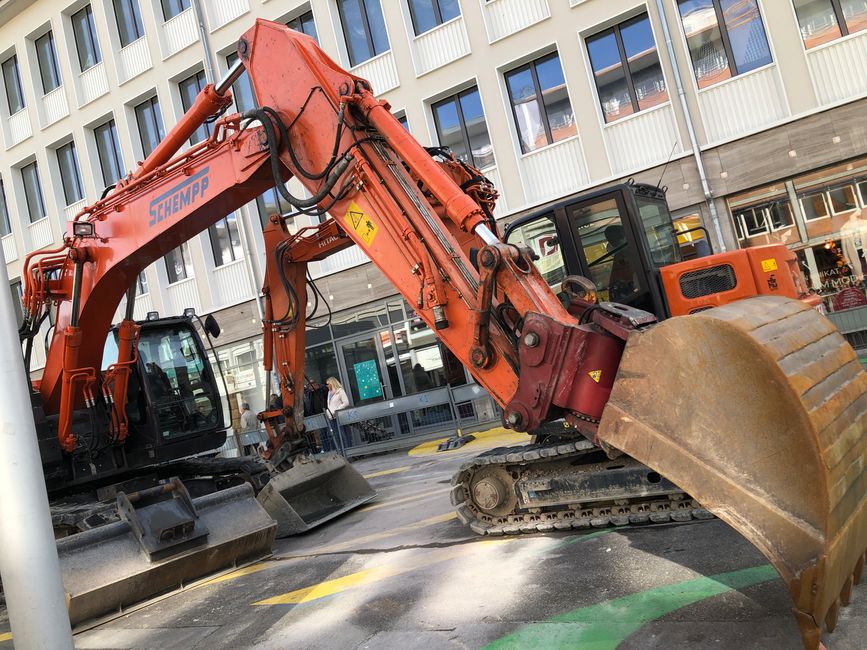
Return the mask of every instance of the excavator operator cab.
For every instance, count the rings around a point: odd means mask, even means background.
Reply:
[[[127,445],[127,454],[140,452],[155,455],[161,462],[219,448],[225,441],[225,425],[221,398],[217,381],[198,334],[190,320],[183,317],[175,317],[140,322],[137,372],[132,373],[126,410],[132,432]],[[117,359],[116,329],[107,338],[104,355],[103,370]]]
[[[656,187],[642,184],[626,183],[543,206],[511,223],[506,229],[505,240],[509,243],[527,246],[538,256],[535,264],[554,291],[559,293],[562,281],[568,274],[588,277],[597,287],[599,300],[621,303],[650,312],[662,320],[669,315],[659,275],[658,269],[682,261],[681,255],[664,192]]]

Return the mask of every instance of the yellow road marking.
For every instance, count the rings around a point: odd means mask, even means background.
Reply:
[[[435,455],[440,456],[479,449],[514,445],[524,443],[529,443],[530,439],[526,434],[513,431],[500,427],[485,431],[474,433],[475,439],[460,448],[442,452],[437,451],[438,445],[449,438],[443,438],[426,442],[415,447],[408,452],[408,456],[426,456]]]
[[[13,636],[11,632],[9,633],[0,633],[0,642],[4,642],[12,639],[14,637]]]
[[[231,580],[240,577],[256,573],[274,565],[270,562],[260,562],[251,565],[201,583],[199,586],[206,586]]]
[[[512,542],[514,537],[496,540],[486,540],[473,543],[425,553],[423,557],[412,559],[406,562],[362,570],[339,578],[328,580],[306,587],[253,603],[253,605],[274,605],[299,604],[323,598],[356,587],[380,581],[391,577],[446,561],[468,553],[480,545],[497,545]]]
[[[363,478],[368,479],[389,475],[394,474],[405,472],[411,468],[410,466],[405,466],[392,469],[376,472],[369,474],[363,475]]]
[[[409,496],[380,503],[376,503],[362,507],[357,510],[360,512],[367,512],[375,510],[399,505],[414,501],[422,500],[434,496],[438,496],[448,492],[448,489],[439,489],[441,490],[427,491],[422,493]]]

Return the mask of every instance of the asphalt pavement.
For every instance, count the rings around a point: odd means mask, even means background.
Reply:
[[[798,649],[801,643],[785,587],[765,558],[730,527],[718,520],[713,521],[487,539],[475,536],[457,520],[447,497],[450,478],[460,463],[485,448],[524,440],[514,434],[494,433],[456,451],[436,454],[430,445],[415,451],[364,459],[354,463],[379,493],[375,501],[309,534],[277,541],[273,557],[148,604],[76,635],[76,648],[338,649],[541,648],[643,649],[654,648]],[[861,650],[867,637],[867,585],[857,588],[853,604],[842,611],[836,633],[824,638],[829,650]],[[0,649],[11,645],[5,611],[0,610]]]

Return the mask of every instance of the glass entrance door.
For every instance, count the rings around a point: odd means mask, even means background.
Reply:
[[[385,363],[381,341],[378,332],[365,337],[342,343],[340,347],[343,362],[345,369],[345,376],[349,385],[344,387],[353,405],[357,407],[388,399],[393,395],[387,375],[384,371]]]

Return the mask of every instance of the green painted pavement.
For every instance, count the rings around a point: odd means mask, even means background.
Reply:
[[[584,650],[613,650],[625,639],[647,623],[686,606],[731,590],[743,588],[778,578],[778,574],[770,564],[658,587],[561,614],[544,622],[526,626],[486,646],[485,650],[523,649],[530,647],[561,648],[580,648]]]

